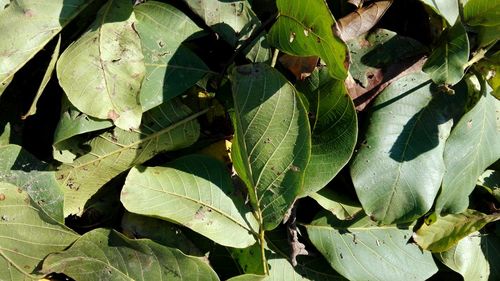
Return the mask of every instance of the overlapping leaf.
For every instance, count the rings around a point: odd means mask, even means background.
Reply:
[[[300,196],[306,196],[315,192],[322,188],[345,166],[352,155],[357,139],[357,118],[354,106],[348,94],[343,81],[334,79],[329,76],[327,68],[315,72],[307,79],[302,87],[298,86],[309,102],[309,116],[313,116],[312,133],[312,143],[310,159],[306,169],[303,187]]]
[[[455,127],[446,143],[446,147],[444,151],[444,158],[446,169],[443,179],[441,191],[436,201],[436,211],[439,213],[459,213],[463,211],[468,207],[469,199],[468,197],[474,188],[477,180],[486,168],[500,158],[500,130],[497,121],[500,115],[500,101],[489,94],[482,96],[475,106],[467,113],[463,116]]]
[[[325,215],[317,218],[310,224],[306,226],[309,237],[314,245],[325,257],[333,268],[345,277],[351,280],[425,280],[438,271],[430,253],[421,251],[416,245],[407,243],[412,234],[412,230],[394,226],[378,227],[366,216],[361,216],[352,221],[339,221],[331,215]]]
[[[308,195],[313,199],[320,205],[325,209],[329,211],[339,219],[342,220],[348,220],[353,219],[355,215],[362,211],[361,207],[358,203],[354,202],[349,198],[343,194],[335,191],[328,188],[323,188],[323,189],[315,193]]]
[[[310,131],[306,110],[292,85],[276,70],[264,64],[242,65],[234,70],[231,77],[234,102],[234,110],[235,138],[232,148],[232,158],[234,166],[238,174],[246,183],[249,193],[250,201],[257,212],[261,214],[261,221],[267,230],[272,229],[279,224],[299,193],[311,150]]]
[[[454,25],[459,15],[459,5],[461,5],[458,1],[440,0],[419,0],[422,2],[444,18],[448,23],[450,26]]]
[[[258,227],[250,211],[244,205],[243,199],[230,195],[233,191],[231,179],[224,165],[216,160],[205,156],[197,155],[192,155],[180,158],[170,163],[165,167],[135,167],[129,173],[122,191],[121,200],[127,210],[134,213],[160,218],[181,224],[207,237],[221,245],[240,248],[248,247],[256,242],[254,235],[257,231]]]
[[[425,73],[418,72],[403,77],[386,88],[377,98],[372,108],[372,113],[366,135],[351,167],[351,174],[358,197],[368,215],[377,221],[383,224],[410,222],[424,214],[430,209],[438,192],[445,169],[443,154],[445,142],[449,135],[454,117],[461,111],[464,91],[462,87],[458,88],[455,95],[448,95],[435,91],[431,86],[429,78]]]
[[[500,171],[492,170],[486,170],[479,178],[477,184],[485,189],[491,194],[493,195],[498,202],[500,202]]]
[[[325,61],[332,76],[337,79],[344,80],[347,76],[347,71],[344,65],[346,57],[347,49],[345,45],[333,32],[335,21],[329,10],[325,0],[319,0],[305,1],[297,0],[278,0],[277,3],[279,14],[278,19],[269,32],[269,42],[284,52],[292,55],[301,56],[319,56]]]
[[[89,5],[95,4],[100,1],[72,0],[53,0],[49,1],[27,0],[11,0],[0,7],[0,30],[2,30],[2,39],[0,42],[0,84],[4,84],[7,80],[12,78],[13,74],[18,70],[50,41],[56,34],[86,7]]]
[[[500,16],[499,18],[500,10],[500,2],[496,0],[468,0],[464,7],[464,19],[467,24],[472,25],[479,25],[492,26],[500,24]]]
[[[338,27],[340,31],[340,36],[342,40],[346,41],[357,38],[359,36],[369,31],[380,19],[385,13],[392,3],[392,0],[390,1],[378,1],[371,4],[365,7],[360,8],[342,18],[338,22]]]
[[[81,111],[91,116],[102,119],[111,119],[116,126],[126,130],[139,128],[141,120],[142,110],[139,100],[139,92],[145,72],[144,59],[141,49],[141,43],[138,35],[134,29],[135,18],[131,1],[125,0],[110,0],[100,11],[98,17],[88,31],[66,49],[59,59],[57,66],[57,74],[61,85],[71,103]]]
[[[169,4],[153,1],[149,1],[134,8],[137,20],[137,28],[142,44],[146,70],[146,74],[141,88],[140,97],[141,104],[144,111],[148,110],[181,94],[204,76],[209,70],[203,61],[193,52],[181,43],[201,30],[189,17]]]
[[[79,239],[66,251],[49,255],[44,262],[42,270],[44,273],[59,272],[79,281],[110,280],[189,280],[212,281],[219,280],[215,272],[205,263],[201,259],[184,255],[181,251],[158,244],[149,240],[131,240],[112,230],[98,229],[87,233]]]
[[[9,271],[18,276],[27,275],[26,279],[31,275],[39,275],[36,270],[39,263],[50,253],[62,250],[68,246],[79,237],[78,235],[60,223],[53,220],[46,215],[28,193],[17,186],[7,183],[0,182],[0,264],[7,265],[0,270],[0,278],[5,281],[6,276],[12,277],[4,271]]]
[[[432,53],[426,62],[423,67],[423,71],[431,75],[433,82],[440,84],[447,84],[454,85],[460,81],[464,74],[464,67],[468,60],[469,56],[469,40],[465,29],[461,22],[458,21],[455,25],[445,30],[439,40],[437,48]]]
[[[19,146],[11,144],[10,145],[0,146],[0,182],[5,182],[13,184],[19,187],[28,193],[32,200],[37,203],[42,210],[50,217],[54,220],[60,223],[64,222],[63,210],[64,198],[63,192],[56,180],[55,172],[50,170],[49,165],[40,161],[28,152]]]
[[[436,221],[430,225],[424,224],[417,230],[413,236],[415,242],[424,249],[434,252],[442,252],[447,250],[454,246],[459,240],[480,229],[488,223],[495,221],[500,220],[500,214],[487,215],[474,210],[466,210],[464,213],[447,215],[443,217],[438,217]]]
[[[195,119],[200,113],[190,115],[191,111],[178,100],[173,100],[145,113],[143,119],[141,127],[137,130],[127,131],[115,128],[111,131],[105,132],[83,144],[89,150],[86,154],[78,158],[72,163],[63,165],[58,172],[58,179],[65,188],[65,215],[82,213],[86,201],[101,187],[111,179],[135,165],[141,164],[160,152],[182,148],[190,145],[197,140],[199,133],[199,125]]]
[[[448,267],[462,275],[465,281],[476,281],[478,278],[486,280],[496,280],[500,278],[500,272],[497,267],[500,262],[500,240],[497,236],[491,235],[483,235],[479,232],[475,232],[460,240],[455,246],[448,250],[437,255],[438,258]]]

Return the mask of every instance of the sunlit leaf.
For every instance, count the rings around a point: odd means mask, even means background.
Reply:
[[[42,273],[60,272],[78,281],[111,280],[188,280],[212,281],[219,280],[214,271],[205,263],[201,259],[184,255],[181,251],[158,244],[149,240],[132,240],[128,239],[114,230],[96,229],[84,235],[65,251],[49,255],[43,263]]]
[[[279,12],[278,19],[269,32],[268,38],[270,43],[286,53],[297,56],[320,56],[326,63],[330,73],[333,77],[342,80],[346,79],[347,71],[344,65],[346,57],[347,49],[344,43],[333,32],[335,21],[328,8],[324,0],[313,0],[309,1],[295,0],[277,0],[277,4]]]
[[[500,219],[500,214],[487,215],[474,210],[467,210],[463,213],[459,214],[452,214],[437,218],[435,222],[429,225],[424,223],[414,234],[413,237],[414,241],[422,248],[433,252],[442,252],[447,250],[454,246],[459,240],[480,229],[486,224]]]
[[[339,221],[331,215],[317,217],[311,224],[306,226],[309,237],[314,246],[323,254],[333,268],[345,277],[351,280],[425,280],[437,272],[437,268],[430,253],[421,251],[416,245],[407,242],[412,233],[411,229],[394,226],[378,227],[366,216],[361,216],[352,221]]]
[[[232,247],[242,248],[252,245],[256,242],[254,235],[257,231],[257,221],[247,221],[253,219],[251,212],[244,205],[242,198],[238,201],[236,196],[231,196],[232,189],[232,183],[224,165],[216,160],[205,156],[197,155],[190,155],[178,159],[163,167],[135,167],[129,172],[121,194],[121,200],[127,210],[134,213],[160,218],[181,224],[209,238],[219,244]]]
[[[38,275],[37,270],[38,264],[50,253],[64,249],[77,239],[78,235],[62,224],[55,221],[48,217],[32,199],[27,192],[16,186],[8,183],[0,183],[0,264],[9,264],[6,269],[4,266],[0,272],[0,278],[4,279],[5,274],[4,270],[14,267],[16,270],[10,269],[15,274],[22,275]]]
[[[477,180],[486,168],[500,158],[500,130],[498,126],[497,121],[500,115],[500,101],[495,99],[492,95],[488,94],[481,97],[475,106],[467,113],[463,116],[454,128],[446,143],[444,154],[444,158],[446,169],[443,179],[441,191],[436,201],[436,211],[439,213],[459,213],[464,211],[469,205],[469,196],[475,186]]]
[[[18,70],[39,51],[55,36],[60,32],[62,28],[66,25],[86,7],[93,4],[97,4],[100,1],[84,0],[52,0],[48,1],[30,0],[10,0],[0,6],[0,29],[2,32],[2,39],[0,42],[0,83],[4,84],[7,80],[12,78],[13,74]]]
[[[264,64],[243,65],[234,70],[231,77],[234,102],[234,110],[235,138],[232,148],[232,157],[235,169],[239,176],[243,179],[247,186],[251,204],[257,212],[261,214],[264,227],[268,230],[275,228],[282,220],[285,213],[290,208],[301,188],[305,170],[309,159],[311,145],[309,124],[305,108],[298,96],[294,87],[276,70]]]
[[[448,23],[450,26],[454,25],[459,15],[459,1],[441,0],[419,0],[422,2],[444,18]]]
[[[143,118],[141,127],[137,130],[128,131],[117,128],[103,133],[96,137],[82,144],[87,149],[87,153],[77,158],[74,162],[63,165],[57,173],[58,179],[65,188],[65,215],[72,214],[81,214],[86,201],[100,188],[111,179],[130,168],[148,160],[160,152],[179,149],[190,145],[197,140],[199,133],[199,126],[196,119],[201,113],[190,115],[191,111],[178,100],[173,100],[145,113]]]
[[[351,176],[359,199],[364,209],[370,217],[383,224],[410,222],[424,214],[430,209],[438,192],[445,169],[443,154],[445,147],[445,142],[450,133],[454,117],[462,111],[464,96],[463,83],[457,90],[455,95],[448,95],[438,91],[432,86],[427,74],[419,72],[403,77],[389,86],[378,96],[373,105],[369,125],[364,139],[351,167]]]
[[[440,37],[437,47],[432,53],[426,62],[423,67],[423,71],[431,75],[433,82],[439,84],[447,84],[454,85],[460,81],[464,74],[464,67],[468,60],[469,56],[469,40],[464,26],[458,21],[455,25],[445,30]]]
[[[126,130],[139,128],[141,120],[142,110],[139,100],[139,91],[145,72],[144,60],[141,48],[141,43],[138,35],[134,29],[135,18],[131,1],[125,0],[110,0],[100,11],[98,17],[89,30],[63,52],[57,64],[57,74],[60,83],[71,103],[81,111],[91,116],[102,119],[111,119],[116,126]]]
[[[500,16],[499,18],[500,10],[500,1],[496,0],[468,0],[464,7],[464,19],[467,24],[472,25],[479,25],[492,26],[500,24]]]
[[[189,17],[169,4],[153,1],[149,1],[134,8],[137,20],[137,28],[142,44],[146,69],[146,74],[141,88],[140,97],[141,104],[144,111],[148,110],[181,94],[204,76],[209,70],[203,61],[193,52],[181,43],[201,30]]]

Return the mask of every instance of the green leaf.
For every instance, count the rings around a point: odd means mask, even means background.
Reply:
[[[82,149],[78,147],[80,140],[77,136],[87,133],[105,129],[113,126],[112,122],[108,120],[97,119],[81,112],[69,103],[68,99],[63,99],[63,103],[61,111],[62,113],[58,124],[54,134],[53,147],[54,148],[53,155],[54,159],[64,163],[72,163]]]
[[[81,12],[83,9],[97,1],[81,0],[53,0],[49,1],[27,0],[10,0],[6,8],[3,4],[0,8],[0,30],[2,30],[2,39],[0,42],[0,83],[3,84],[8,80],[29,60],[37,53],[55,36],[60,32],[62,28]]]
[[[453,26],[455,23],[459,15],[459,1],[441,0],[419,0],[423,3],[429,7],[444,18],[447,21],[448,25]]]
[[[279,13],[278,19],[269,32],[268,39],[270,43],[286,53],[297,56],[319,56],[325,61],[332,77],[343,81],[347,76],[347,71],[344,65],[344,61],[346,60],[347,48],[341,39],[334,35],[333,29],[335,25],[335,21],[325,1],[323,0],[312,0],[308,1],[296,0],[277,0],[277,5]]]
[[[500,220],[500,214],[487,215],[477,211],[469,209],[460,214],[452,214],[441,217],[438,216],[437,220],[430,225],[424,224],[414,233],[413,238],[416,243],[425,250],[428,250],[432,252],[441,252],[446,251],[455,245],[458,241],[472,233],[479,230],[488,223],[495,221]]]
[[[500,24],[500,1],[494,0],[468,0],[464,7],[464,19],[467,24],[472,25],[477,25],[492,26]]]
[[[81,145],[89,150],[86,154],[81,156],[72,163],[63,165],[57,173],[58,179],[65,188],[65,215],[81,213],[86,202],[97,190],[114,177],[134,166],[145,162],[160,152],[174,150],[186,147],[194,143],[199,135],[199,125],[195,118],[205,112],[192,114],[188,107],[177,100],[173,100],[145,113],[139,130],[127,131],[118,128],[105,132]]]
[[[500,158],[500,128],[496,122],[499,117],[500,107],[500,101],[496,99],[490,94],[481,97],[475,106],[467,113],[463,116],[453,130],[446,143],[444,154],[444,158],[446,169],[443,179],[441,191],[436,201],[436,213],[459,213],[464,211],[468,207],[469,203],[468,197],[474,188],[477,180],[486,168]]]
[[[312,75],[304,82],[304,87],[298,87],[308,100],[310,105],[309,112],[309,116],[312,116],[312,143],[310,159],[305,172],[304,184],[300,195],[301,197],[309,195],[321,189],[336,176],[339,171],[344,167],[352,156],[357,139],[357,118],[355,109],[352,101],[348,94],[343,81],[337,80],[329,77],[327,68],[319,71],[314,71]]]
[[[181,94],[202,78],[209,70],[203,61],[193,52],[181,43],[201,30],[189,17],[170,5],[154,1],[149,1],[133,8],[137,19],[137,28],[142,44],[146,70],[146,74],[141,88],[140,99],[143,111],[150,109]]]
[[[377,98],[372,108],[372,112],[365,137],[351,167],[351,174],[358,198],[367,214],[375,220],[383,224],[411,222],[427,212],[431,207],[438,192],[445,169],[443,154],[445,142],[450,132],[453,122],[452,118],[463,109],[464,91],[463,83],[456,90],[456,95],[448,95],[437,91],[432,87],[427,74],[420,72],[416,72],[400,79],[388,86]]]
[[[98,229],[87,233],[79,239],[66,251],[49,255],[43,263],[42,273],[60,272],[78,281],[109,280],[189,280],[212,281],[219,280],[215,272],[205,263],[201,259],[185,255],[177,249],[166,247],[149,240],[130,240],[113,230]]]
[[[0,258],[0,268],[2,269],[0,272],[0,280],[5,281],[33,281],[37,280],[40,281],[40,279],[27,275],[26,275],[19,270],[14,266],[6,260]]]
[[[77,239],[78,235],[63,225],[49,218],[32,199],[27,192],[12,184],[0,182],[0,264],[8,264],[24,275],[39,275],[36,271],[38,264],[50,253],[64,249]],[[4,273],[4,266],[0,272],[0,279]]]
[[[269,279],[269,277],[261,275],[251,274],[245,274],[237,276],[227,279],[227,281],[264,281]]]
[[[60,48],[61,42],[61,36],[59,35],[57,43],[55,47],[50,61],[48,65],[40,85],[33,101],[27,113],[22,116],[21,119],[25,119],[30,116],[36,114],[37,110],[37,103],[42,94],[44,90],[51,78],[56,65],[57,60],[59,57]]]
[[[311,150],[310,131],[306,110],[295,89],[278,71],[265,64],[255,64],[237,67],[231,75],[234,104],[233,122],[235,126],[235,137],[232,148],[232,157],[235,170],[247,185],[250,201],[255,211],[261,215],[260,221],[266,230],[273,229],[279,224],[299,193],[302,185],[304,174]]]
[[[165,246],[178,249],[187,255],[199,256],[203,256],[203,254],[190,239],[179,226],[167,221],[145,216],[135,214],[127,212],[126,211],[121,220],[121,232],[130,238],[147,238]]]
[[[11,83],[13,76],[11,76],[11,77],[2,82],[0,82],[0,97],[1,97],[3,93],[10,83]]]
[[[433,82],[437,84],[445,84],[454,85],[460,81],[464,74],[464,65],[468,62],[469,54],[469,40],[464,26],[458,21],[455,25],[445,30],[442,34],[440,38],[436,49],[434,49],[430,56],[423,66],[423,71],[431,75]]]
[[[437,268],[430,253],[421,251],[416,245],[408,243],[412,233],[411,229],[394,226],[377,227],[367,216],[360,216],[352,221],[339,221],[331,215],[322,215],[306,226],[309,237],[314,246],[323,254],[333,268],[345,277],[351,280],[425,280],[437,272]]]
[[[317,192],[309,195],[313,199],[325,209],[331,212],[337,219],[344,220],[348,220],[353,219],[355,215],[362,211],[361,207],[358,203],[354,202],[349,198],[343,194],[335,191],[328,188],[323,188]]]
[[[491,194],[493,195],[498,202],[500,202],[500,171],[490,170],[486,170],[479,178],[477,184],[485,189]]]
[[[81,111],[91,116],[102,119],[112,119],[115,125],[125,130],[139,127],[141,120],[142,110],[139,100],[139,92],[145,72],[144,59],[141,49],[141,43],[138,35],[134,29],[135,18],[131,1],[125,0],[110,0],[100,11],[96,21],[91,25],[90,29],[64,51],[57,64],[57,74],[60,83],[71,103]]]
[[[13,184],[17,186],[22,190],[26,191],[34,202],[36,202],[45,213],[54,220],[60,223],[64,222],[63,210],[64,198],[63,192],[56,179],[54,171],[51,171],[49,165],[40,161],[21,147],[17,145],[9,144],[11,145],[0,146],[0,182],[5,182]]]
[[[483,235],[478,232],[475,232],[460,240],[455,246],[448,250],[437,255],[440,261],[453,270],[461,274],[465,281],[485,280],[496,280],[500,278],[500,271],[498,271],[497,266],[500,262],[500,239],[493,235]]]
[[[256,242],[254,235],[258,226],[257,221],[251,221],[253,218],[250,211],[245,209],[244,202],[236,197],[230,196],[233,189],[231,179],[222,163],[206,156],[198,155],[192,155],[180,158],[170,163],[165,167],[134,167],[129,173],[122,191],[121,200],[125,208],[130,212],[168,220],[181,224],[203,235],[221,245],[239,248],[248,247]]]

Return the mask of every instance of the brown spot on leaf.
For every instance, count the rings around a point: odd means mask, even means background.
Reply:
[[[0,201],[2,201],[6,199],[6,198],[5,194],[1,193],[0,194]]]
[[[108,113],[108,118],[114,121],[120,117],[120,116],[116,111],[112,110],[111,109]]]

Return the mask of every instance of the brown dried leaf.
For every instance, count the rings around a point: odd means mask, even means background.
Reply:
[[[337,21],[338,28],[340,29],[340,37],[345,41],[353,39],[365,33],[371,29],[380,19],[384,14],[390,6],[392,4],[392,0],[382,1],[375,2],[365,7],[360,8]]]
[[[347,2],[352,4],[359,8],[360,7],[361,7],[364,1],[365,0],[348,0]]]
[[[308,77],[309,77],[316,67],[318,63],[319,57],[315,56],[303,57],[292,56],[287,54],[283,54],[279,59],[280,63],[286,68],[295,76],[297,80],[303,80]]]

